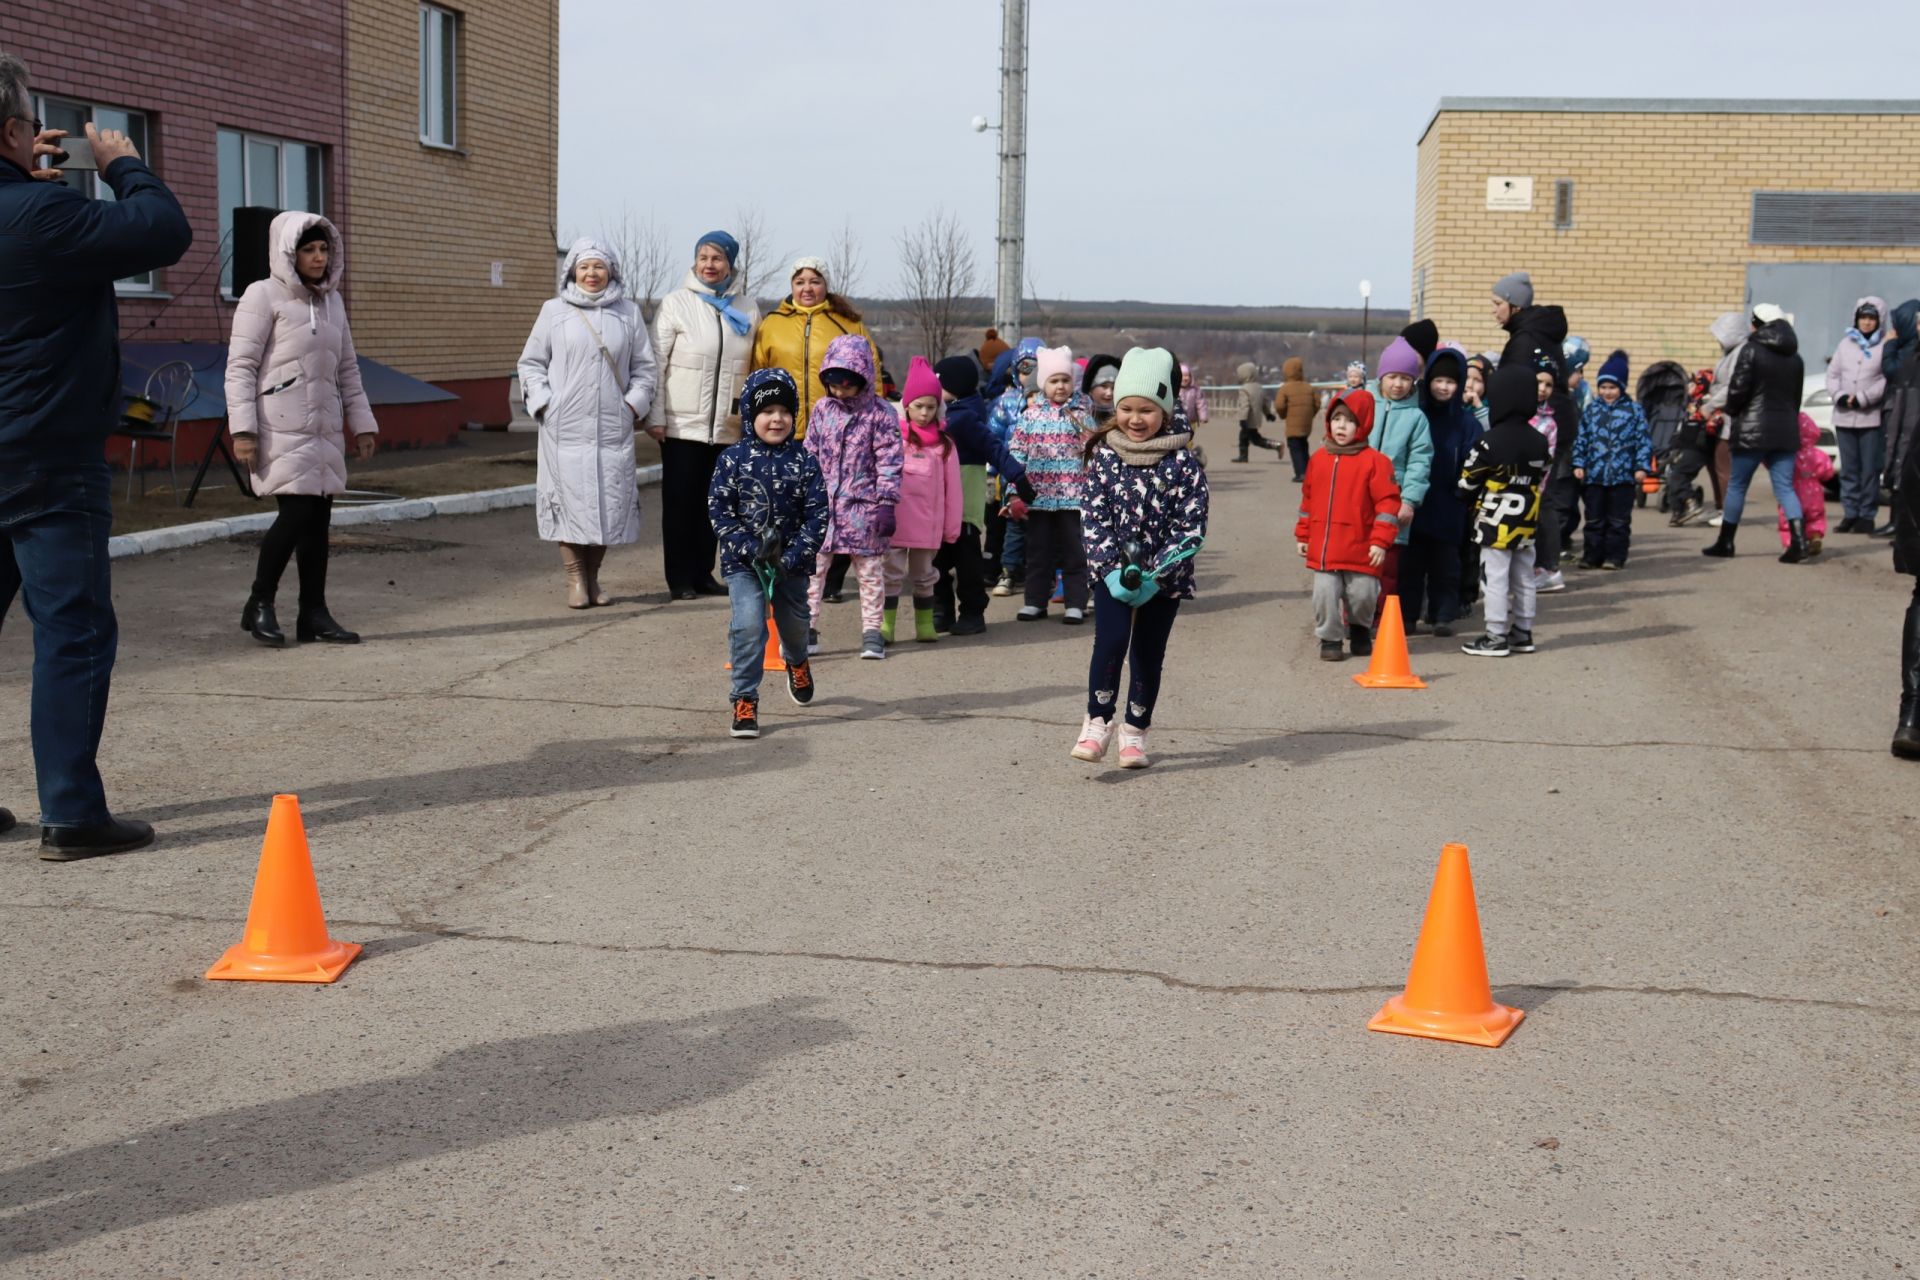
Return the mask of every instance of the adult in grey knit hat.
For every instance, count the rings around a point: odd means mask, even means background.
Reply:
[[[1492,288],[1492,294],[1495,298],[1505,302],[1516,310],[1531,306],[1533,301],[1533,287],[1528,272],[1516,272],[1500,278]]]

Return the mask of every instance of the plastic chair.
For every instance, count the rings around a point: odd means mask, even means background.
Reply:
[[[113,434],[129,439],[129,453],[127,499],[132,500],[135,472],[141,472],[142,450],[147,443],[165,443],[168,447],[170,481],[178,504],[181,500],[177,477],[177,431],[181,414],[196,400],[199,390],[192,366],[182,359],[163,363],[149,375],[141,395],[130,397],[120,423]],[[140,494],[145,495],[144,473],[141,473]]]

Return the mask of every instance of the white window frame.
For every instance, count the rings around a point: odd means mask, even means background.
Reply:
[[[98,113],[103,110],[118,112],[141,120],[143,137],[139,143],[143,160],[151,166],[154,131],[152,114],[143,110],[116,106],[110,103],[87,101],[59,95],[36,94],[33,98],[32,110],[36,116],[44,120],[49,114],[48,101],[83,112],[88,122],[94,122]],[[116,294],[136,297],[155,296],[160,293],[156,270],[114,282]],[[97,172],[88,171],[83,176],[83,194],[92,199],[113,199],[112,193]]]
[[[240,176],[241,203],[250,203],[251,181],[251,144],[266,144],[276,147],[277,167],[274,208],[286,209],[288,146],[310,147],[321,153],[313,204],[318,207],[306,211],[324,214],[327,207],[326,147],[322,144],[305,140],[268,135],[225,126],[216,126],[216,193],[220,190],[219,151],[221,135],[232,135],[240,140],[241,171]],[[224,242],[231,231],[231,209],[219,195],[218,217],[225,225],[222,232],[220,289],[223,296],[231,301],[238,296],[232,290],[233,245]]]
[[[419,142],[432,149],[455,151],[459,146],[460,13],[422,0],[419,13]],[[444,100],[446,106],[443,137],[436,134],[438,105]]]

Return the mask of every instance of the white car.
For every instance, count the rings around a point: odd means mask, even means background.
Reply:
[[[1825,373],[1809,375],[1803,385],[1802,412],[1814,422],[1819,429],[1818,448],[1828,455],[1834,466],[1836,479],[1827,483],[1828,497],[1837,497],[1839,490],[1837,478],[1841,466],[1835,431],[1832,423],[1833,407],[1832,397],[1827,388]]]

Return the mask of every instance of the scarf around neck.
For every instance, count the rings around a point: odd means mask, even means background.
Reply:
[[[702,288],[712,291],[704,292],[699,289],[694,290],[695,296],[719,312],[737,336],[744,336],[751,330],[751,318],[734,305],[734,298],[728,292],[734,280],[733,275],[710,286],[701,281]]]
[[[562,289],[561,296],[570,303],[578,307],[593,309],[604,308],[624,299],[624,287],[618,279],[610,279],[606,287],[597,293],[591,293],[580,287],[575,281],[569,280]]]
[[[1863,353],[1870,356],[1874,347],[1878,345],[1884,335],[1884,327],[1877,327],[1872,336],[1864,335],[1855,327],[1849,327],[1846,331],[1846,336],[1854,341],[1860,348]]]
[[[1116,427],[1104,437],[1104,441],[1128,466],[1147,467],[1155,465],[1162,459],[1188,446],[1192,437],[1190,432],[1167,432],[1136,442]]]
[[[904,423],[907,438],[922,448],[932,448],[939,445],[944,437],[940,422],[925,427],[909,422]]]

